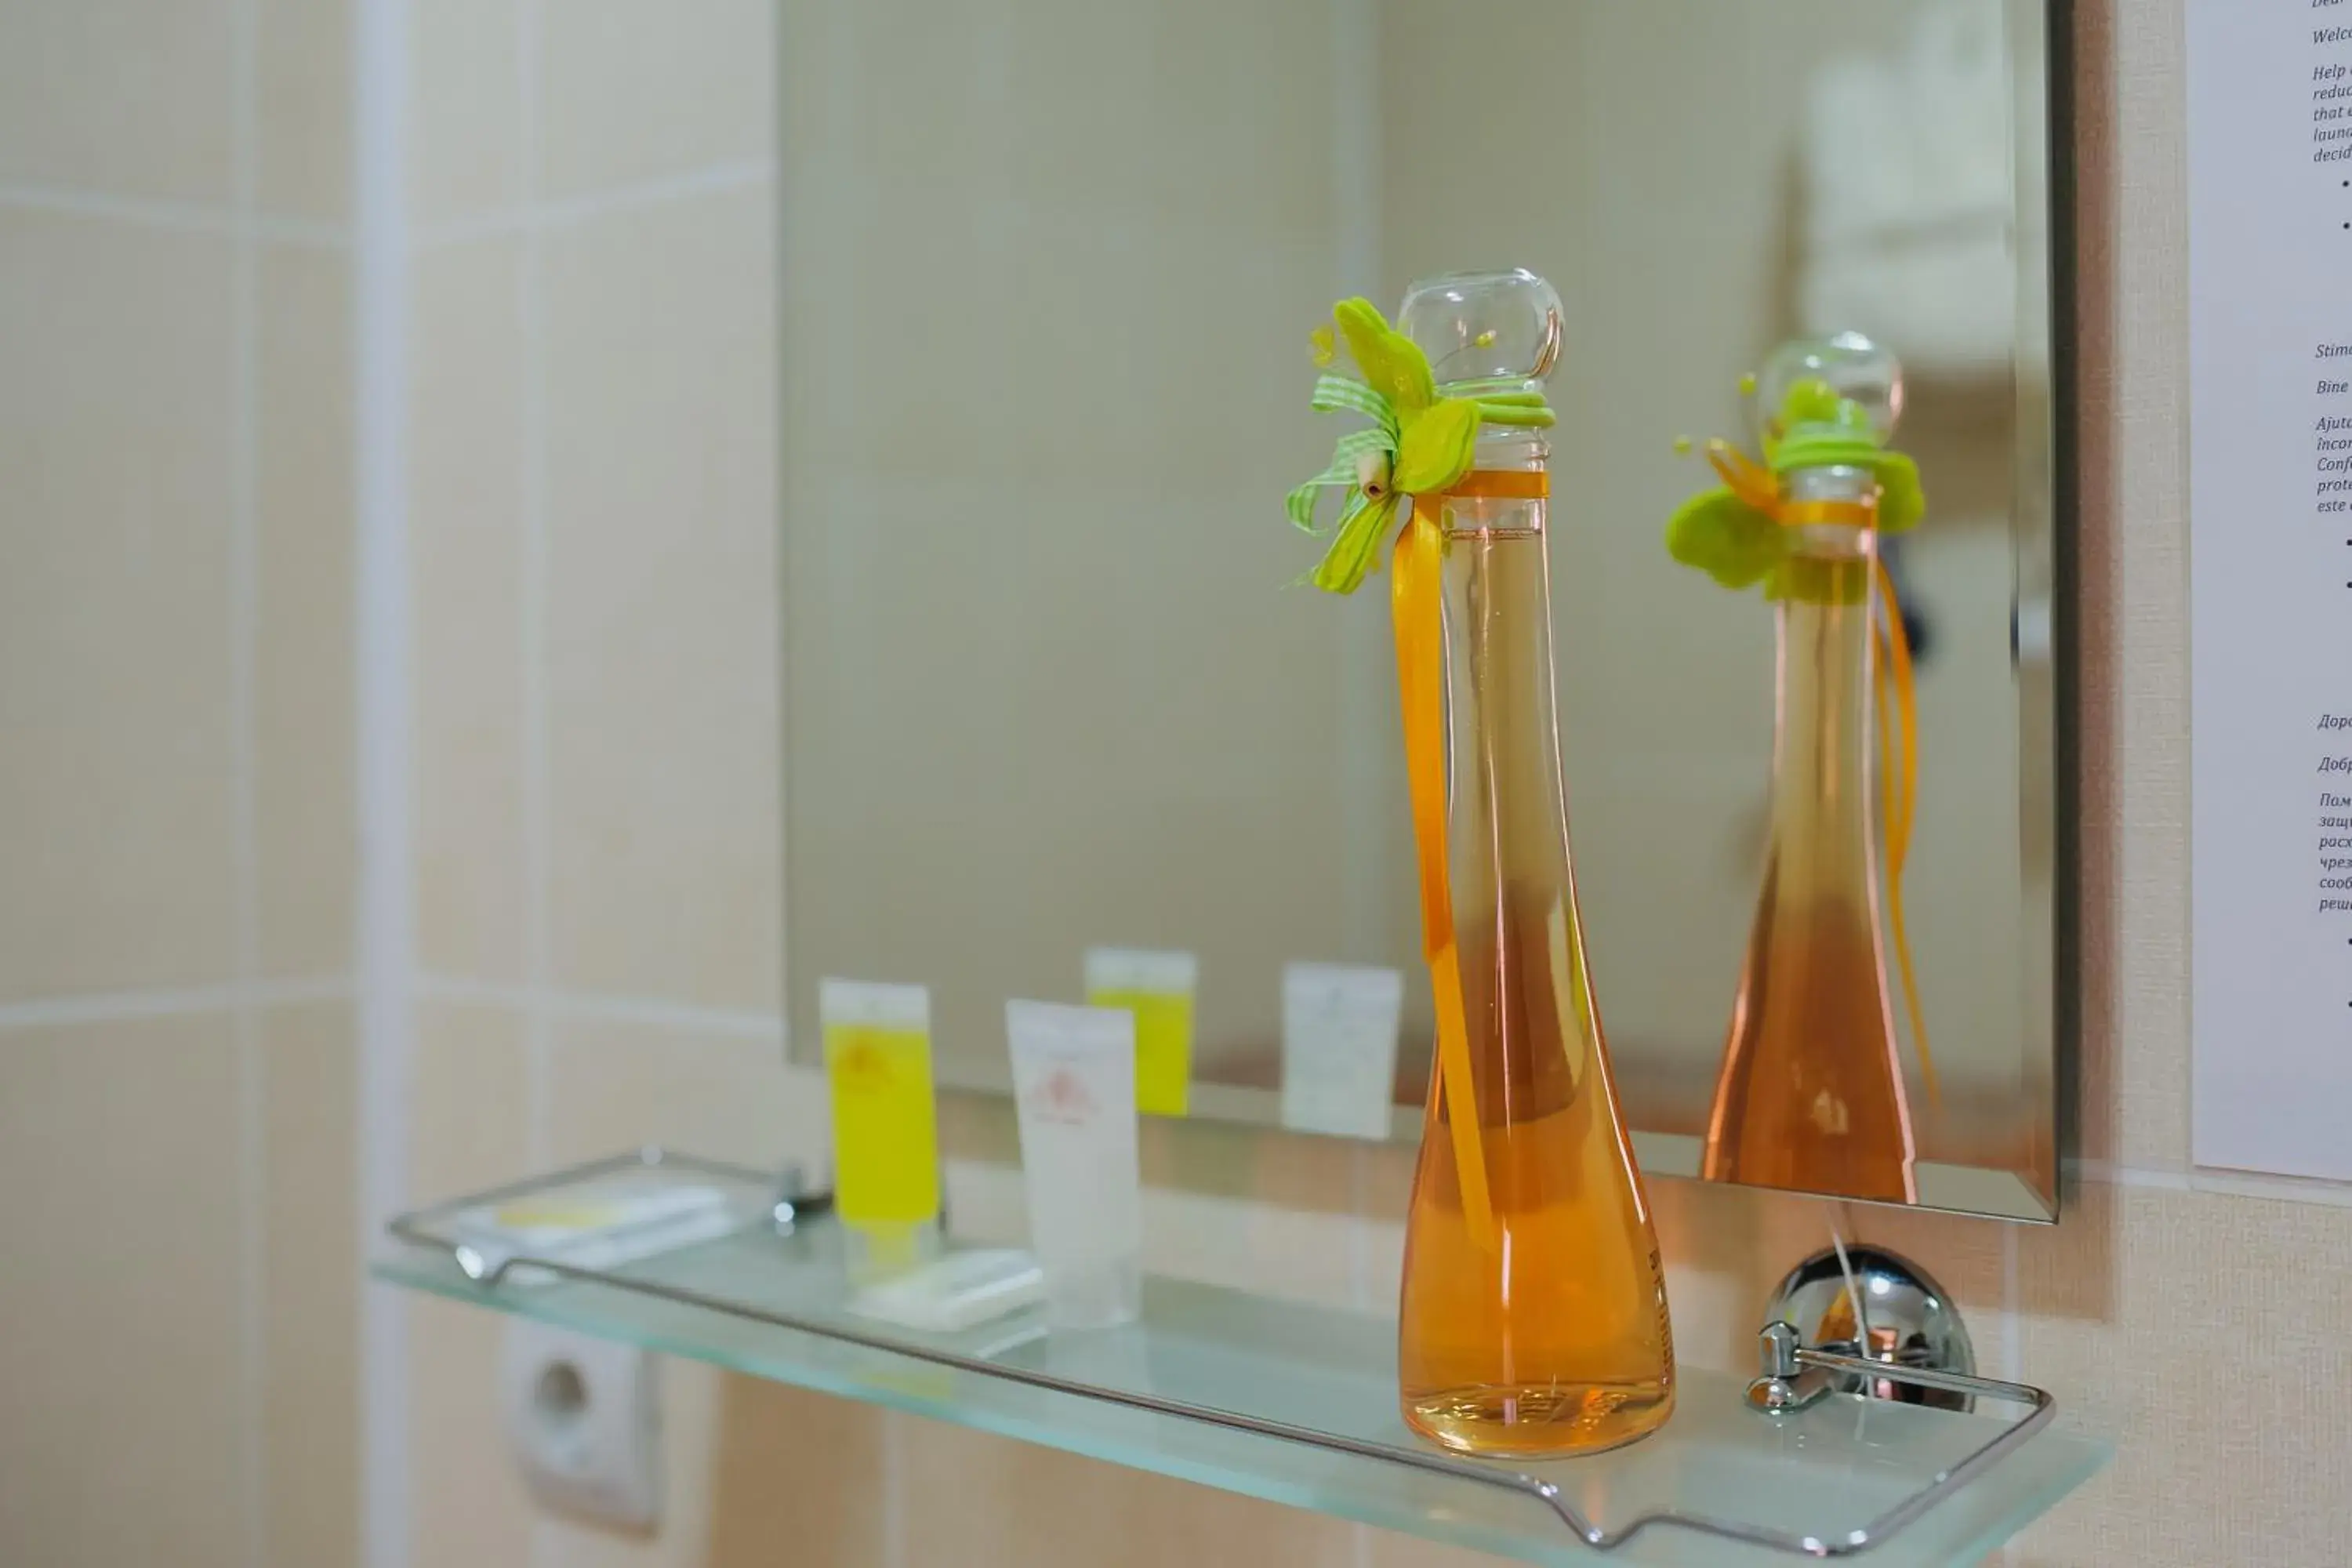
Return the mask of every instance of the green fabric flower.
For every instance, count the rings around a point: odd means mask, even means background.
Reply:
[[[1319,538],[1327,530],[1315,518],[1322,489],[1339,489],[1344,497],[1326,555],[1307,579],[1317,587],[1339,594],[1353,593],[1377,563],[1381,545],[1408,498],[1444,493],[1472,469],[1482,424],[1548,427],[1554,416],[1540,394],[1507,393],[1474,399],[1439,397],[1429,361],[1418,344],[1392,328],[1370,301],[1356,297],[1335,306],[1332,327],[1319,328],[1312,337],[1318,364],[1330,365],[1342,342],[1361,379],[1327,372],[1318,380],[1310,405],[1318,412],[1347,410],[1367,416],[1373,427],[1340,437],[1328,469],[1289,492],[1286,509],[1293,524]]]
[[[1740,591],[1762,583],[1768,598],[1814,597],[1828,588],[1793,567],[1790,531],[1780,521],[1781,477],[1799,469],[1842,466],[1871,471],[1879,485],[1876,527],[1881,533],[1906,532],[1922,520],[1927,503],[1916,462],[1906,454],[1886,448],[1867,411],[1822,380],[1804,380],[1789,388],[1761,466],[1721,440],[1708,443],[1708,458],[1727,482],[1696,496],[1677,509],[1667,523],[1664,541],[1674,560],[1705,572],[1724,586]]]

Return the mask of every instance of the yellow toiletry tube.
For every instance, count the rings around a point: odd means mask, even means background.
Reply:
[[[1183,1118],[1188,1112],[1198,960],[1192,952],[1095,948],[1085,953],[1085,992],[1088,1006],[1125,1010],[1134,1016],[1137,1108],[1141,1114]]]
[[[933,1250],[941,1200],[927,987],[826,979],[820,989],[820,1016],[833,1118],[837,1215],[853,1237],[853,1258],[889,1266],[911,1265]]]

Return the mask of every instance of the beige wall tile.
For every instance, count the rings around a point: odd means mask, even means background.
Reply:
[[[239,1076],[230,1019],[214,1016],[0,1032],[0,1184],[11,1195],[0,1219],[0,1562],[31,1564],[173,1563],[193,1568],[229,1568],[253,1561],[241,1504],[246,1479],[239,1437],[250,1415],[242,1371]]]
[[[254,89],[256,96],[256,203],[269,215],[340,220],[349,214],[353,96],[352,0],[256,0]]]
[[[1369,1554],[1365,1568],[1490,1568],[1505,1560],[1485,1554],[1390,1531],[1367,1531]]]
[[[12,5],[0,11],[0,183],[226,204],[231,193],[235,29],[232,0],[72,0],[68,3]]]
[[[267,1477],[266,1563],[268,1568],[351,1568],[359,1559],[360,1405],[358,1162],[356,1060],[351,1008],[333,1004],[281,1008],[262,1015],[259,1037],[264,1068],[263,1332],[262,1436]]]
[[[1767,1249],[1765,1234],[1770,1205],[1794,1202],[1751,1190],[1654,1178],[1646,1183],[1667,1274],[1669,1305],[1678,1363],[1717,1370],[1753,1366],[1755,1336],[1772,1282],[1813,1248],[1810,1237],[1784,1257]]]
[[[426,1000],[415,1007],[410,1159],[411,1202],[424,1205],[531,1174],[529,1148],[530,1068],[524,1021],[520,1012],[507,1007]]]
[[[410,5],[409,208],[412,221],[421,228],[510,209],[525,199],[520,0],[413,0]]]
[[[1192,1568],[1203,1563],[1277,1563],[1288,1568],[1342,1568],[1354,1563],[1355,1529],[1336,1520],[922,1419],[897,1417],[907,1568],[1087,1568],[1114,1561],[1123,1568]]]
[[[771,194],[762,190],[662,203],[559,231],[546,242],[550,920],[553,978],[563,988],[766,1010],[778,1006],[782,959],[772,238]]]
[[[781,1543],[789,1543],[793,1561],[811,1567],[870,1568],[886,1563],[882,1445],[887,1412],[743,1376],[727,1376],[720,1383],[715,1453],[710,1475],[707,1556],[698,1568],[775,1568]]]
[[[349,260],[341,251],[273,246],[259,252],[256,382],[255,810],[259,967],[267,976],[338,973],[350,966],[355,898],[353,563],[352,288]]]
[[[430,1297],[410,1295],[407,1307],[410,1377],[407,1456],[411,1475],[411,1568],[504,1568],[531,1564],[536,1509],[509,1455],[496,1398],[506,1318],[497,1313]]]
[[[232,763],[229,699],[230,268],[226,240],[16,210],[0,218],[0,472],[8,475],[9,568],[0,578],[0,725],[9,736],[0,782],[0,997],[221,980],[232,962]],[[124,26],[132,9],[171,33],[164,7],[100,7]],[[43,5],[31,17],[62,17],[67,9]]]
[[[541,195],[559,198],[748,160],[774,159],[774,0],[566,0],[541,8]]]
[[[827,1113],[814,1074],[787,1074],[778,1042],[709,1034],[655,1024],[564,1017],[553,1021],[551,1093],[551,1155],[557,1163],[596,1157],[650,1143],[757,1166],[772,1165],[815,1148]]]
[[[432,250],[414,263],[409,527],[413,572],[418,958],[428,972],[495,981],[523,979],[526,901],[523,805],[523,374],[520,245],[499,238]]]
[[[649,1532],[616,1531],[549,1512],[536,1525],[533,1561],[543,1568],[770,1568],[786,1559],[800,1568],[874,1568],[884,1562],[883,1411],[672,1358],[663,1363],[664,1463],[669,1481],[659,1527]]]
[[[415,1295],[406,1297],[413,1568],[530,1563],[534,1510],[509,1455],[494,1397],[505,1320],[479,1309]],[[411,1199],[419,1204],[439,1201],[528,1174],[528,1072],[522,1017],[509,1009],[427,1002],[416,1008],[412,1100]]]

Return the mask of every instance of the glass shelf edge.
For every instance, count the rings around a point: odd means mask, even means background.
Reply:
[[[379,1257],[371,1273],[393,1284],[803,1388],[1518,1561],[1584,1568],[1600,1563],[1741,1568],[1792,1562],[1790,1553],[1701,1536],[1663,1521],[1608,1552],[1593,1552],[1533,1496],[1291,1439],[1216,1427],[1199,1417],[1135,1411],[1096,1396],[1018,1384],[996,1370],[954,1369],[900,1352],[853,1344],[811,1328],[782,1327],[712,1306],[682,1304],[621,1282],[480,1285],[458,1268],[446,1251],[408,1241]],[[2097,1470],[2108,1455],[2104,1445],[2048,1431],[1893,1535],[1853,1554],[1829,1546],[1814,1553],[1901,1567],[1977,1562]],[[1278,1334],[1285,1320],[1358,1336],[1379,1321],[1171,1281],[1154,1283],[1184,1314],[1262,1313]],[[1765,1418],[1740,1408],[1723,1417],[1742,1384],[1723,1373],[1685,1373],[1684,1431],[1707,1437],[1710,1426],[1740,1440],[1769,1430]],[[746,1232],[628,1268],[632,1272],[682,1271],[730,1279],[730,1267],[772,1268],[774,1247],[757,1232]],[[1211,1369],[1214,1376],[1251,1373],[1253,1318],[1215,1345],[1231,1366]],[[1904,1434],[1921,1417],[1988,1426],[1986,1420],[1880,1405],[1878,1415],[1856,1409],[1854,1425],[1876,1418]],[[1342,1372],[1356,1418],[1380,1372],[1370,1358]],[[1188,1358],[1181,1339],[1146,1351],[1093,1341],[1091,1352]],[[1106,1390],[1171,1369],[1135,1363],[1098,1381]],[[1286,1352],[1261,1353],[1259,1372],[1287,1375]],[[1855,1484],[1879,1483],[1862,1444]],[[1824,1426],[1818,1440],[1833,1444],[1842,1433]],[[1309,1365],[1301,1375],[1323,1377],[1331,1368]],[[1030,1350],[1059,1346],[1030,1334]],[[1765,1477],[1776,1488],[1801,1471]],[[1392,1366],[1384,1398],[1393,1405]],[[1692,1445],[1698,1460],[1720,1459]]]

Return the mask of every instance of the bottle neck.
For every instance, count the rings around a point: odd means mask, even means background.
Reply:
[[[1867,897],[1874,863],[1869,790],[1874,728],[1871,587],[1875,566],[1876,534],[1868,529],[1822,528],[1803,542],[1778,613],[1775,753],[1772,812],[1776,851],[1801,849],[1832,883],[1844,883],[1856,899]]]
[[[1555,703],[1545,500],[1454,495],[1438,500],[1444,536],[1444,593],[1449,753],[1450,838],[1460,915],[1462,886],[1498,889],[1504,882],[1566,882],[1566,833]],[[1548,469],[1549,447],[1538,430],[1488,426],[1481,429],[1473,471],[1540,473]]]
[[[1461,535],[1544,533],[1548,507],[1543,500],[1448,495],[1435,500],[1449,541]],[[1474,454],[1472,472],[1548,473],[1549,448],[1540,431],[1488,426],[1482,428]],[[1449,577],[1454,573],[1449,542]]]
[[[1460,914],[1462,888],[1566,881],[1566,832],[1556,716],[1544,502],[1520,500],[1470,500],[1449,505],[1444,573],[1452,847]]]
[[[1864,508],[1874,523],[1880,486],[1876,476],[1867,469],[1843,465],[1796,468],[1780,476],[1783,500],[1795,503],[1814,502]],[[1874,530],[1841,523],[1801,524],[1790,529],[1792,552],[1801,569],[1791,574],[1802,584],[1801,563],[1817,559],[1838,560],[1854,552],[1858,536],[1872,535]]]

